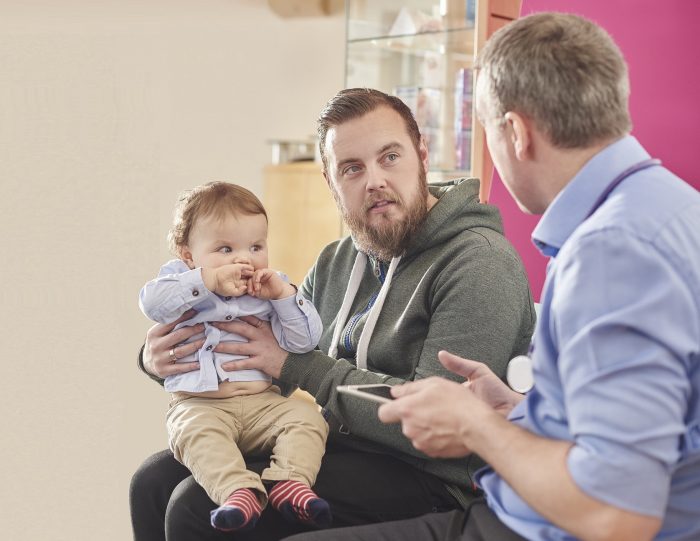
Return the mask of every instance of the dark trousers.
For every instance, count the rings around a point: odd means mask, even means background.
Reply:
[[[329,502],[333,516],[333,528],[407,519],[430,513],[438,513],[458,508],[458,504],[439,479],[388,455],[360,452],[329,444],[314,489],[317,494]],[[211,527],[209,516],[211,510],[217,507],[190,475],[189,471],[175,460],[170,451],[163,451],[148,458],[134,475],[130,489],[130,507],[135,541],[203,541],[207,540],[266,541],[276,540],[310,529],[302,525],[285,522],[281,515],[268,506],[253,530],[245,533],[221,533]],[[269,464],[269,459],[248,461],[249,470],[260,472]]]
[[[484,499],[474,501],[466,511],[453,511],[445,513],[431,514],[408,520],[346,528],[304,533],[287,538],[286,541],[398,541],[526,541],[525,539],[508,528],[491,512]]]

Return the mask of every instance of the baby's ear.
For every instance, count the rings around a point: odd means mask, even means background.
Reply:
[[[185,262],[190,269],[194,269],[195,268],[191,250],[187,246],[183,246],[178,249],[178,254],[181,260]]]

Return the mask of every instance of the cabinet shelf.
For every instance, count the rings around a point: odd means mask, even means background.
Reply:
[[[416,34],[447,31],[474,26],[476,1],[471,0],[346,0],[348,30],[347,37],[351,41],[379,36]]]
[[[348,55],[360,54],[364,51],[376,49],[394,52],[398,54],[421,56],[432,53],[445,55],[449,54],[470,66],[474,56],[473,46],[474,38],[474,27],[469,27],[452,29],[445,31],[438,31],[422,32],[417,34],[389,35],[376,36],[347,41]]]
[[[375,35],[366,37],[346,40],[348,44],[379,41],[395,39],[409,38],[420,39],[424,37],[437,37],[442,39],[443,35],[448,35],[452,33],[466,31],[474,31],[474,25],[456,28],[452,28],[447,30],[431,31],[426,31],[414,33],[398,34],[393,34]]]

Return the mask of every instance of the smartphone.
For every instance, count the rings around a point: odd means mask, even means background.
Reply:
[[[391,386],[386,384],[366,384],[362,385],[341,385],[336,387],[337,391],[380,403],[387,403],[394,399],[390,392]]]

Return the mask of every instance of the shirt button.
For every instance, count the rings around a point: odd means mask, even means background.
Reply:
[[[193,289],[195,290],[192,290],[192,295],[196,297],[197,296],[199,295],[199,291],[197,289]]]
[[[232,315],[228,315],[224,318],[228,321],[230,321],[232,319]]]
[[[298,299],[298,303],[301,307],[302,306],[304,302],[303,299]]]
[[[210,351],[214,348],[212,347],[214,346],[210,345],[206,347],[206,351]]]

